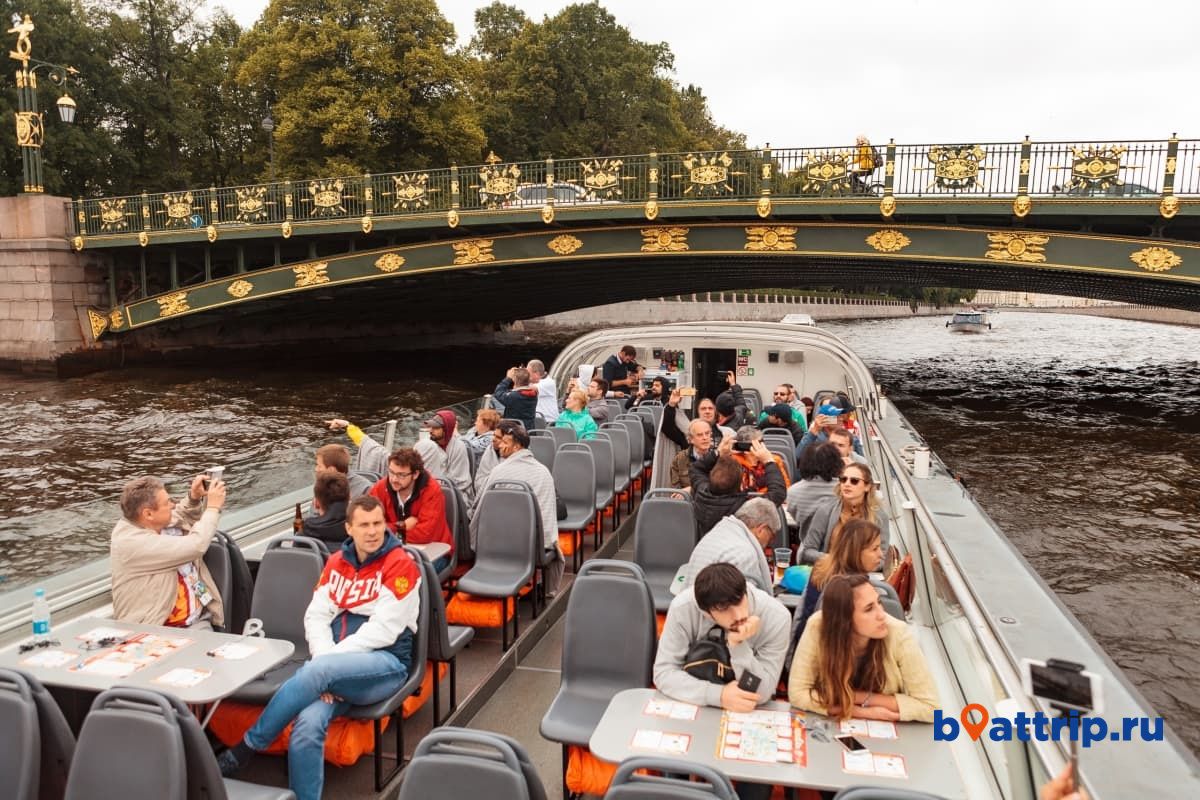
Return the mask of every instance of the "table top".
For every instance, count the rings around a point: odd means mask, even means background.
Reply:
[[[722,709],[673,702],[653,689],[629,689],[615,695],[590,739],[589,748],[596,757],[616,764],[631,756],[659,755],[702,764],[721,771],[733,780],[836,791],[849,786],[876,786],[925,791],[949,799],[967,797],[967,792],[947,744],[933,742],[933,726],[921,723],[892,723],[896,738],[875,738],[865,732],[853,734],[870,752],[846,760],[844,747],[832,738],[840,733],[838,723],[816,714],[791,709],[785,701],[761,705],[760,710],[787,712],[800,719],[805,730],[803,764],[744,760],[717,755],[725,713]],[[667,751],[668,746],[681,747],[680,739],[663,740],[664,749],[653,749],[654,731],[688,736],[685,753]],[[889,777],[846,769],[874,769],[878,763],[880,773],[899,764],[908,777]],[[653,703],[658,714],[647,713]],[[867,721],[854,721],[865,729]],[[888,732],[886,723],[880,732]],[[735,739],[726,739],[722,747]]]
[[[289,641],[235,635],[204,630],[138,624],[86,616],[54,628],[50,637],[60,645],[19,653],[19,643],[0,651],[0,667],[14,667],[31,673],[44,684],[99,691],[120,685],[171,693],[190,705],[211,703],[230,695],[293,654],[295,646]]]

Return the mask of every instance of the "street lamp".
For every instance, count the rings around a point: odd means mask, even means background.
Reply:
[[[275,180],[275,174],[273,148],[273,132],[275,128],[275,122],[271,115],[269,103],[267,106],[267,114],[261,122],[261,128],[268,133],[269,141],[269,160],[270,180],[273,184]]]
[[[76,102],[65,92],[69,77],[79,75],[75,68],[32,59],[30,33],[35,29],[30,16],[13,13],[12,19],[13,27],[6,32],[17,35],[16,49],[9,52],[10,58],[21,63],[21,67],[16,73],[18,108],[16,115],[16,138],[22,154],[24,193],[40,193],[44,191],[42,154],[41,150],[44,137],[43,118],[37,107],[37,70],[44,68],[52,83],[63,88],[63,94],[56,103],[60,117],[64,123],[73,123],[76,113]]]

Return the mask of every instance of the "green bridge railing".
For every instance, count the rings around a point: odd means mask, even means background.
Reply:
[[[376,219],[438,214],[455,226],[458,213],[485,210],[541,210],[544,219],[553,219],[554,209],[622,204],[641,206],[652,219],[658,203],[739,201],[760,200],[858,200],[878,198],[883,215],[890,216],[896,198],[1012,200],[1016,216],[1025,216],[1035,199],[1159,199],[1163,217],[1175,216],[1179,196],[1200,195],[1200,140],[1171,139],[1164,141],[922,144],[771,149],[580,158],[508,163],[493,155],[482,165],[225,187],[198,188],[118,197],[79,198],[72,203],[77,248],[82,237],[135,238],[146,244],[148,233],[208,228],[211,240],[221,226],[283,226],[289,236],[291,224],[359,221],[368,232]]]

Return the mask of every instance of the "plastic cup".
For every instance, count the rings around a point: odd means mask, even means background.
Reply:
[[[788,566],[791,564],[792,552],[791,548],[774,548],[775,568],[775,582],[781,581],[784,573]]]

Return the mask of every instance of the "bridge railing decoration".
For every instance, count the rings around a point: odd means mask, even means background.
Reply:
[[[1159,199],[1161,214],[1169,218],[1179,209],[1178,195],[1200,195],[1200,140],[1172,139],[1164,141],[1013,143],[889,144],[630,155],[507,162],[493,153],[480,165],[224,187],[196,188],[118,197],[80,198],[71,204],[78,248],[86,237],[130,238],[147,245],[150,233],[204,229],[211,242],[225,226],[277,226],[287,238],[295,224],[360,222],[367,233],[378,219],[433,214],[456,226],[461,213],[489,210],[533,210],[549,224],[559,209],[625,204],[638,207],[651,220],[657,216],[659,202],[681,204],[754,200],[762,216],[769,215],[772,200],[877,201],[884,216],[890,216],[898,200],[947,198],[1011,200],[1017,217],[1028,213],[1034,200]]]

